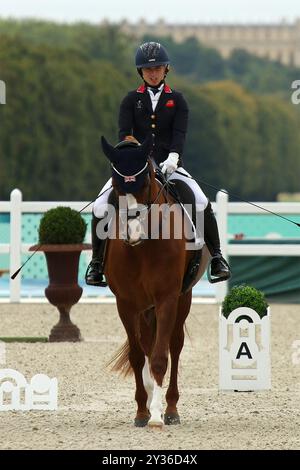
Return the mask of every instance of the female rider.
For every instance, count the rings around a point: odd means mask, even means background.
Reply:
[[[163,173],[167,175],[168,179],[179,185],[187,185],[193,196],[195,206],[204,209],[204,239],[212,258],[210,268],[210,275],[217,282],[227,279],[231,276],[230,269],[221,252],[217,223],[209,201],[197,183],[183,167],[182,156],[188,120],[188,106],[182,94],[172,89],[166,84],[165,79],[168,72],[170,63],[168,55],[164,47],[156,42],[146,42],[138,48],[135,59],[137,70],[143,81],[142,85],[136,90],[129,92],[121,102],[119,114],[119,141],[143,142],[150,131],[153,137],[153,148],[151,156],[155,163],[161,167]],[[107,285],[103,281],[103,256],[105,241],[97,237],[96,230],[97,223],[104,215],[105,208],[111,190],[107,190],[111,185],[110,179],[101,191],[102,195],[95,202],[93,208],[92,233],[93,256],[86,275],[86,283],[92,285]]]

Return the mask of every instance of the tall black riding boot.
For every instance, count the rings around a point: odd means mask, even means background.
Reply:
[[[86,284],[95,286],[99,286],[106,287],[107,283],[103,279],[103,268],[104,254],[106,242],[106,239],[99,239],[96,232],[97,224],[102,219],[96,218],[93,213],[91,225],[92,243],[92,259],[88,267],[86,272],[85,277]]]
[[[212,209],[210,201],[204,211],[204,239],[212,258],[210,266],[210,272],[209,281],[213,283],[223,281],[228,279],[231,277],[231,273],[229,265],[223,257],[221,252],[219,235],[218,230],[217,222]]]

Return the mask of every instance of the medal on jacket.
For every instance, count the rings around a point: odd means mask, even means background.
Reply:
[[[142,107],[143,105],[141,100],[139,99],[137,102],[137,109],[142,109]]]

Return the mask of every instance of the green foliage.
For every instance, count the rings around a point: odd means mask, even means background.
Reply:
[[[39,242],[43,244],[73,244],[82,243],[84,239],[86,231],[86,224],[79,212],[76,211],[68,207],[63,207],[61,206],[56,208],[48,210],[41,219],[39,229]]]
[[[23,42],[19,39],[2,38],[0,54],[1,69],[1,77],[7,84],[7,105],[1,106],[0,149],[4,174],[0,184],[0,198],[8,198],[12,188],[19,187],[27,200],[70,200],[91,199],[99,190],[110,175],[109,167],[100,150],[100,134],[106,135],[110,141],[117,141],[117,122],[118,106],[127,89],[123,76],[112,64],[106,61],[88,59],[76,50],[57,49]]]
[[[224,59],[218,51],[201,44],[195,37],[190,37],[180,43],[175,42],[173,38],[162,36],[157,37],[145,35],[143,40],[155,40],[164,44],[170,53],[171,63],[177,73],[195,83],[203,83],[208,81],[225,80],[227,79],[235,81],[250,91],[262,94],[281,93],[285,98],[289,98],[290,85],[295,77],[299,77],[300,69],[293,66],[286,66],[276,61],[272,61],[258,57],[244,50],[234,49],[231,53],[228,59]]]
[[[196,38],[191,37],[180,43],[175,42],[171,37],[155,37],[147,35],[148,36],[144,36],[143,41],[157,41],[162,43],[167,49],[171,59],[171,65],[179,75],[181,75],[197,83],[216,79],[221,80],[226,78],[226,62],[217,50],[203,46]]]
[[[128,91],[137,87],[140,81],[134,66],[134,52],[140,41],[121,34],[116,26],[97,26],[81,23],[70,25],[38,21],[0,20],[0,79],[6,82],[7,104],[0,107],[0,199],[8,199],[12,188],[19,187],[25,200],[92,200],[110,175],[110,169],[99,145],[100,136],[104,135],[114,144],[118,138],[118,111],[121,100]],[[172,64],[171,72],[168,76],[168,84],[184,93],[190,108],[189,125],[184,154],[184,164],[195,178],[253,200],[274,200],[278,192],[294,192],[299,190],[300,159],[299,106],[292,106],[289,99],[284,101],[278,94],[285,96],[290,90],[290,83],[300,74],[299,70],[254,57],[244,51],[235,51],[227,61],[216,51],[203,46],[193,37],[178,45],[172,38],[159,38],[169,50]],[[203,191],[214,200],[216,192],[203,184]]]
[[[238,286],[234,286],[231,290],[226,296],[222,304],[222,313],[227,319],[231,312],[239,307],[247,307],[252,309],[256,311],[261,318],[267,314],[268,305],[265,299],[263,292],[258,290],[253,287],[246,285],[242,285]]]

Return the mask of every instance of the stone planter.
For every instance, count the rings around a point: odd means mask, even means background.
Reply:
[[[91,249],[91,244],[61,244],[53,245],[48,244],[39,246],[37,245],[30,247],[30,251],[43,251],[46,257],[49,279],[49,284],[45,291],[45,296],[52,305],[56,306],[60,314],[59,322],[52,328],[49,338],[49,342],[68,341],[76,342],[81,340],[81,336],[79,328],[70,320],[70,311],[72,306],[78,302],[82,294],[82,289],[78,284],[78,276],[79,260],[81,251]]]

